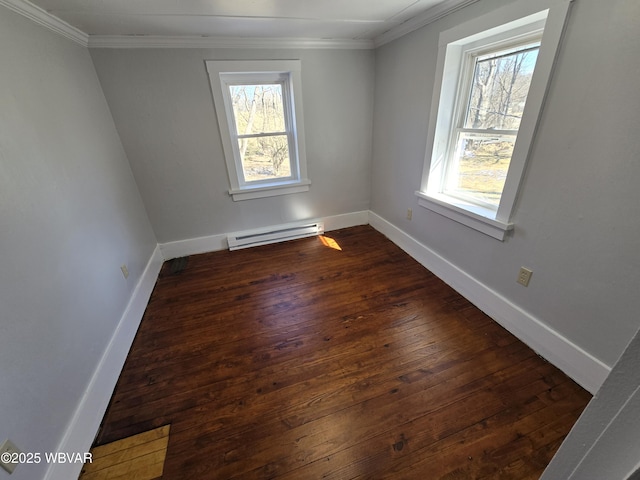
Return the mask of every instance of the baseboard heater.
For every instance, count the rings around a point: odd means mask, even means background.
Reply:
[[[324,223],[317,221],[287,224],[235,233],[227,236],[229,250],[235,250],[280,242],[324,234]]]

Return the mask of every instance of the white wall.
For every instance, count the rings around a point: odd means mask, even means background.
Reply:
[[[637,85],[640,68],[640,38],[637,27],[640,23],[640,5],[634,0],[577,0],[572,10],[564,42],[515,213],[515,233],[503,243],[418,206],[414,191],[419,189],[425,151],[426,133],[436,62],[438,33],[504,4],[495,0],[483,0],[376,50],[376,72],[371,210],[414,238],[586,352],[611,367],[640,325],[639,311],[640,257],[638,249],[640,234],[640,145],[637,141],[640,118],[640,90]],[[528,289],[515,283],[519,266],[529,266],[534,272]],[[407,208],[413,208],[413,221],[405,220]]]
[[[55,452],[156,245],[152,230],[87,50],[0,6],[0,188],[0,442],[9,437],[25,452]],[[41,479],[47,467],[44,462],[38,465],[19,465],[10,479]],[[125,262],[131,273],[125,281],[118,267]],[[10,478],[0,469],[0,478]]]
[[[304,219],[367,210],[369,206],[371,161],[374,71],[374,53],[369,50],[290,50],[244,49],[222,50],[200,49],[91,49],[91,55],[158,240],[162,243],[236,231]],[[205,62],[214,59],[298,59],[302,59],[302,77],[308,172],[312,183],[310,192],[262,199],[234,202],[228,195],[229,183]]]

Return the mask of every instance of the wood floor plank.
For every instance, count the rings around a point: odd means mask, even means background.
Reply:
[[[489,478],[537,478],[591,396],[372,228],[365,225],[330,233],[342,250],[329,249],[317,237],[233,252],[218,252],[165,262],[96,440],[98,445],[170,423],[172,427],[162,479],[418,478],[422,479]]]
[[[165,425],[165,426],[138,434],[118,441],[113,443],[95,447],[92,450],[93,459],[95,460],[123,451],[129,451],[133,448],[153,442],[164,439],[169,436],[170,425]]]
[[[92,461],[85,464],[81,473],[80,480],[104,480],[125,479],[151,480],[162,476],[168,443],[170,425],[165,426],[110,443],[92,448]]]

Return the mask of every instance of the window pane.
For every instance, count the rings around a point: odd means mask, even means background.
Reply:
[[[258,133],[277,133],[286,131],[281,84],[264,84],[262,85],[230,85],[229,87],[234,113],[237,135],[246,135]]]
[[[508,53],[496,54],[490,57],[479,57],[476,61],[468,107],[463,128],[493,129],[502,130],[518,130],[538,54],[539,47],[535,46]]]
[[[454,195],[463,195],[489,204],[498,207],[506,179],[515,141],[515,135],[499,135],[460,133],[458,137],[457,147],[448,177],[448,193]]]
[[[283,178],[291,177],[291,167],[288,144],[288,140],[286,135],[238,139],[245,182]]]

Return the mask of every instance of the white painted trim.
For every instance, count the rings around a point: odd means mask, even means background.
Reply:
[[[484,209],[473,205],[466,205],[459,207],[454,203],[455,199],[451,202],[433,197],[419,191],[414,192],[418,198],[419,205],[462,224],[474,229],[499,240],[503,241],[507,233],[513,229],[513,223],[505,223],[481,214]],[[477,209],[478,213],[474,212],[473,209]]]
[[[422,13],[413,17],[378,36],[374,39],[375,47],[379,47],[438,20],[452,13],[478,1],[479,0],[447,0],[434,6]]]
[[[542,356],[561,370],[590,392],[595,393],[608,375],[611,368],[551,328],[498,293],[471,276],[426,246],[375,213],[369,211],[369,223],[425,267],[444,281],[497,322]]]
[[[88,452],[99,428],[114,389],[141,321],[161,268],[163,261],[159,247],[156,247],[137,285],[114,333],[87,387],[56,451],[61,452]],[[44,480],[66,480],[78,477],[83,464],[65,463],[49,464]]]
[[[573,0],[562,0],[550,7],[545,24],[543,36],[527,98],[526,103],[514,148],[496,218],[506,222],[512,217],[515,207],[518,194],[528,159],[534,144],[538,127],[543,113],[548,92],[550,87],[569,16],[570,7]],[[530,8],[529,1],[526,6]]]
[[[217,234],[215,235],[205,236],[169,242],[159,244],[160,250],[164,259],[167,260],[191,255],[224,250],[228,248],[227,239],[227,234]]]
[[[224,250],[228,249],[227,234],[212,235],[163,243],[159,244],[160,251],[164,259],[168,260],[185,256]],[[313,219],[323,222],[325,226],[325,231],[330,231],[360,225],[364,225],[368,224],[369,218],[369,211],[361,211]],[[278,225],[274,225],[270,228],[278,228]]]
[[[285,48],[308,49],[375,49],[374,41],[370,40],[340,39],[284,38],[219,37],[201,36],[169,36],[147,35],[90,35],[88,42],[89,48],[210,48],[214,49],[223,48],[241,48],[264,49],[268,48],[281,49]]]
[[[320,219],[324,222],[325,232],[362,225],[367,225],[369,222],[369,212],[367,209],[366,211],[354,212],[326,217]]]
[[[239,188],[235,190],[229,190],[229,194],[234,201],[238,201],[278,196],[287,194],[302,193],[310,190],[311,181],[307,179],[303,179],[292,183],[285,183],[267,186],[265,187],[257,187]]]
[[[87,47],[89,44],[89,36],[85,33],[60,19],[52,15],[45,10],[37,6],[26,0],[0,0],[0,5],[4,6],[12,11],[17,13],[50,30],[69,39],[82,46]]]

